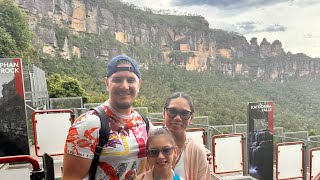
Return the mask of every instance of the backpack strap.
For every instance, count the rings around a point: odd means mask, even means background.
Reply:
[[[149,131],[149,119],[144,115],[139,113],[142,118],[144,121],[146,125],[147,134]]]
[[[100,156],[104,145],[108,142],[110,129],[109,123],[109,119],[104,110],[101,106],[99,106],[93,109],[97,114],[100,120],[101,127],[99,131],[99,142],[95,149],[94,157],[89,171],[89,176],[90,180],[94,180],[99,161],[99,158]]]
[[[99,158],[101,154],[103,147],[108,141],[109,139],[110,129],[109,122],[109,118],[106,114],[104,110],[101,106],[99,106],[93,109],[97,114],[100,120],[101,127],[99,131],[99,142],[95,150],[94,157],[92,161],[91,166],[89,172],[89,178],[90,180],[94,180],[95,178],[96,171],[99,163]],[[148,134],[149,131],[149,121],[147,117],[142,114],[140,114],[140,115],[146,124],[146,128]]]

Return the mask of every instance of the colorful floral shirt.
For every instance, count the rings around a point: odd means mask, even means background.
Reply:
[[[100,106],[102,106],[110,120],[109,122],[110,126],[110,132],[109,139],[103,148],[99,161],[99,163],[95,179],[105,179],[115,180],[127,178],[133,169],[137,169],[137,173],[140,174],[145,168],[147,131],[145,122],[139,114],[133,110],[129,116],[122,115],[113,110],[107,102]],[[100,120],[94,111],[90,111],[78,117],[69,130],[68,136],[66,141],[65,152],[77,156],[85,158],[93,159],[95,149],[98,143],[99,138]]]

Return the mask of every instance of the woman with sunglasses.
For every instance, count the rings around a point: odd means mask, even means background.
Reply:
[[[209,163],[207,160],[207,153],[205,147],[187,136],[186,129],[190,124],[192,120],[194,113],[194,108],[192,100],[190,96],[185,93],[181,92],[177,92],[168,97],[165,103],[163,116],[165,125],[170,131],[173,135],[176,141],[177,147],[177,157],[175,161],[174,168],[174,172],[178,174],[179,176],[188,180],[205,180],[210,179],[210,174]]]
[[[165,128],[160,128],[156,129],[149,134],[146,146],[147,151],[147,160],[148,166],[152,168],[148,171],[138,176],[137,180],[183,180],[185,179],[179,177],[172,169],[174,164],[177,153],[176,148],[177,148],[176,143],[172,134],[168,129],[164,127]]]

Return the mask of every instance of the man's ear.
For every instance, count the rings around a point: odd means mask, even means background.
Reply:
[[[139,83],[138,87],[139,85],[138,92],[139,94],[141,86],[142,82],[142,79],[139,79]]]
[[[109,91],[109,78],[105,77],[106,89],[106,91]]]

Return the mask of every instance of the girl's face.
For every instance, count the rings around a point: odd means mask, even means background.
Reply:
[[[161,172],[165,170],[169,170],[171,171],[176,155],[176,149],[175,147],[170,141],[166,135],[162,135],[154,137],[153,138],[150,142],[149,141],[148,148],[147,159],[149,163],[149,165],[154,166],[154,170],[157,172]]]
[[[164,118],[165,126],[173,133],[183,133],[185,130],[189,125],[191,123],[192,115],[191,109],[188,102],[185,98],[179,97],[171,100],[169,105],[165,108],[163,116],[164,116]]]

